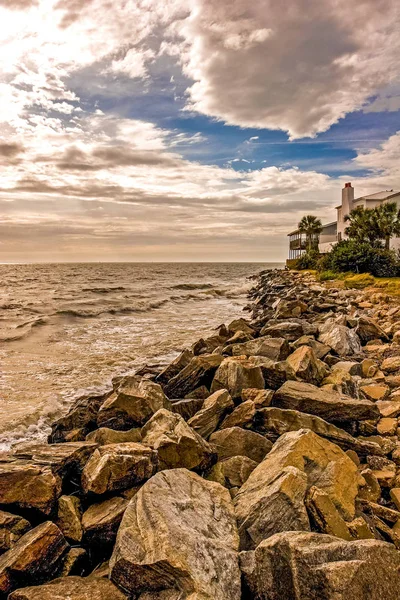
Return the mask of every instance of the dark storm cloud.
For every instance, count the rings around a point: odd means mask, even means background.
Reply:
[[[0,141],[0,157],[9,158],[13,158],[17,156],[19,154],[23,152],[23,146],[17,143],[1,143]]]

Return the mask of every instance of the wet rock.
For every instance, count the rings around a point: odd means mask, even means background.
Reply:
[[[228,390],[234,400],[240,398],[243,389],[248,388],[264,389],[265,385],[261,369],[255,365],[252,360],[244,357],[228,357],[222,362],[215,374],[211,388],[212,392],[223,389]]]
[[[19,516],[0,510],[0,554],[10,549],[31,527],[30,523],[25,519]]]
[[[98,414],[97,421],[99,427],[109,427],[112,429],[125,430],[143,425],[155,412],[161,408],[171,409],[171,405],[164,393],[161,386],[149,380],[135,376],[131,376],[124,379],[115,393],[108,398],[101,407]]]
[[[0,504],[5,506],[10,505],[15,505],[22,509],[34,509],[41,512],[45,515],[49,515],[55,507],[57,499],[61,493],[61,478],[53,473],[50,467],[46,466],[41,466],[21,461],[16,460],[13,462],[0,463]]]
[[[295,378],[306,382],[318,385],[320,384],[328,372],[327,366],[321,361],[317,359],[312,349],[307,346],[301,346],[287,357],[287,362],[294,372]]]
[[[105,445],[114,443],[137,442],[141,442],[141,437],[140,428],[134,428],[126,431],[122,431],[111,429],[106,427],[102,427],[87,435],[86,440],[94,442],[98,445]]]
[[[77,547],[73,547],[68,550],[63,561],[61,570],[58,574],[59,577],[66,577],[72,575],[76,575],[81,576],[84,572],[87,567],[88,559],[87,552],[83,548]]]
[[[233,320],[227,327],[229,333],[232,335],[239,331],[246,333],[252,336],[255,332],[253,328],[248,321],[242,318],[241,318]]]
[[[237,356],[242,355],[249,356],[253,355],[264,356],[275,361],[285,360],[289,354],[289,345],[286,339],[280,338],[261,337],[241,344],[236,344],[232,346],[232,355]]]
[[[62,417],[52,424],[52,431],[49,437],[49,443],[55,443],[71,441],[85,440],[86,435],[91,431],[97,427],[97,414],[100,407],[107,398],[109,394],[105,394],[97,396],[85,396],[78,399],[73,405],[66,415]]]
[[[82,539],[82,531],[81,518],[82,514],[81,503],[78,497],[74,496],[67,496],[65,495],[60,497],[58,501],[57,524],[67,540],[73,543],[79,543]]]
[[[159,469],[167,469],[180,467],[202,471],[210,467],[216,459],[215,450],[205,441],[203,437],[187,424],[181,416],[170,412],[162,408],[152,417],[142,429],[143,443],[155,449],[158,453]]]
[[[167,384],[169,380],[176,376],[181,371],[189,364],[193,357],[193,352],[187,349],[186,349],[175,359],[157,375],[155,379],[156,383],[158,383],[163,385]]]
[[[241,566],[247,588],[252,598],[274,600],[336,600],[348,598],[352,600],[382,600],[397,600],[400,587],[400,555],[391,544],[375,540],[346,541],[327,535],[292,531],[278,534],[262,542],[254,552],[241,553]]]
[[[298,339],[304,334],[304,330],[302,324],[294,322],[280,322],[274,325],[267,325],[263,327],[260,333],[264,336],[276,338],[284,338],[288,341],[292,342]]]
[[[302,429],[308,429],[336,444],[344,450],[352,450],[361,456],[365,456],[369,454],[378,455],[382,455],[382,451],[379,445],[371,441],[367,441],[361,440],[352,436],[347,432],[317,416],[303,413],[295,410],[272,407],[268,407],[257,411],[254,423],[257,430],[267,434],[272,434],[278,437],[290,431],[296,431]]]
[[[217,482],[229,489],[236,487],[240,487],[248,478],[251,473],[256,467],[257,463],[247,457],[242,455],[243,456],[234,456],[218,462],[214,465],[207,477],[208,480]]]
[[[70,442],[54,444],[37,444],[28,442],[19,444],[13,448],[13,455],[20,459],[32,461],[37,464],[50,466],[53,472],[62,478],[79,479],[84,466],[98,445],[92,442]]]
[[[186,422],[195,414],[202,409],[204,403],[204,399],[185,399],[176,401],[172,401],[171,406],[171,411],[180,415]],[[208,390],[207,390],[206,399],[210,394]]]
[[[366,420],[377,420],[379,417],[379,411],[376,405],[368,400],[358,400],[333,392],[321,389],[311,384],[295,381],[287,381],[276,392],[273,399],[272,404],[277,407],[297,410],[304,413],[313,414],[333,423],[339,423]]]
[[[334,352],[340,356],[349,356],[355,354],[359,354],[361,351],[361,346],[359,337],[354,331],[343,325],[339,324],[332,320],[328,320],[324,324],[320,326],[319,333],[319,341],[329,346]]]
[[[246,456],[257,463],[261,462],[272,448],[272,443],[261,435],[249,430],[244,429],[237,427],[233,427],[218,431],[212,434],[209,441],[216,447],[218,454],[219,460],[235,456]]]
[[[44,585],[24,588],[15,591],[9,598],[9,600],[59,600],[63,599],[68,600],[126,600],[126,596],[119,591],[111,582],[104,578],[92,577],[65,577],[54,580]]]
[[[139,443],[124,443],[122,444],[112,444],[100,447],[95,451],[86,465],[82,475],[82,488],[84,492],[100,495],[105,493],[128,489],[150,478],[157,471],[157,452]]]
[[[84,512],[82,519],[82,525],[84,532],[85,543],[91,547],[95,553],[106,553],[110,546],[114,544],[119,526],[129,501],[121,497],[114,497],[92,505]]]
[[[187,597],[210,598],[214,600],[238,600],[240,596],[240,576],[237,560],[238,538],[233,508],[228,491],[218,484],[204,480],[197,475],[184,469],[176,469],[158,473],[144,485],[128,506],[121,524],[110,565],[112,580],[122,589],[129,593],[149,593],[166,594],[167,598]]]
[[[209,390],[215,373],[224,358],[217,354],[195,356],[186,367],[179,372],[176,376],[171,379],[165,387],[165,393],[171,398],[184,398],[187,394],[202,386],[206,386]]]
[[[188,424],[193,430],[206,439],[216,430],[229,410],[233,409],[234,405],[230,395],[226,389],[221,389],[216,391],[204,401],[203,408],[188,421]]]
[[[62,560],[69,547],[62,533],[54,523],[48,521],[27,532],[5,553],[0,558],[0,597],[4,596],[22,585],[37,584],[54,577],[62,566]]]

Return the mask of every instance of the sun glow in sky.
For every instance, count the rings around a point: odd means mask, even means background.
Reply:
[[[173,260],[272,261],[286,258],[286,236],[305,212],[316,214],[326,221],[333,220],[343,181],[352,181],[356,195],[400,187],[400,5],[396,0],[286,0],[284,5],[270,0],[21,0],[0,0],[0,261]]]

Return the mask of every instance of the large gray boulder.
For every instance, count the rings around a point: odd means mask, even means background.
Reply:
[[[223,389],[228,390],[234,400],[239,399],[243,389],[250,388],[263,389],[265,385],[264,379],[260,368],[254,364],[253,360],[242,357],[227,357],[221,364],[216,372],[212,384],[211,391],[214,392]]]
[[[360,339],[355,331],[343,325],[338,323],[332,319],[328,319],[319,329],[319,341],[327,345],[339,356],[349,356],[355,354],[359,354],[361,351],[361,346]]]
[[[219,460],[221,460],[235,456],[245,456],[258,463],[263,460],[272,447],[272,443],[263,436],[255,432],[237,427],[233,427],[220,430],[212,434],[209,441],[215,446],[217,451]]]
[[[181,416],[161,408],[146,424],[142,430],[142,435],[143,443],[155,449],[158,453],[159,469],[179,468],[180,467],[202,471],[210,467],[216,459],[216,454],[214,449],[205,441],[203,437],[187,424]]]
[[[241,564],[247,596],[258,600],[357,600],[398,600],[400,587],[400,555],[392,544],[370,539],[350,542],[328,535],[291,531],[277,534],[264,541],[254,551],[241,553]]]
[[[304,332],[303,324],[297,322],[287,321],[283,321],[273,325],[266,324],[261,331],[261,335],[263,336],[279,338],[284,338],[288,341],[292,342],[296,340],[302,336]]]
[[[374,403],[368,400],[359,400],[351,398],[334,391],[325,390],[304,382],[294,381],[286,381],[275,393],[271,405],[281,408],[293,409],[304,413],[313,414],[333,423],[351,422],[363,420],[377,420],[379,417],[379,409]]]
[[[237,600],[241,597],[240,576],[237,557],[238,537],[235,518],[229,492],[219,484],[208,481],[185,469],[176,469],[158,473],[142,487],[130,503],[123,518],[110,564],[111,578],[120,588],[130,594],[148,593],[150,598],[180,598],[224,600]]]
[[[311,347],[304,345],[296,349],[293,353],[288,356],[286,361],[293,371],[296,379],[297,379],[314,384],[319,385],[328,373],[328,369],[326,365],[316,357]]]
[[[224,358],[217,354],[207,355],[195,356],[177,375],[170,379],[164,389],[169,398],[183,398],[198,388],[204,385],[209,390],[215,373]]]
[[[141,426],[158,410],[162,408],[170,409],[171,406],[160,385],[138,376],[130,376],[123,379],[116,392],[109,397],[102,405],[98,413],[97,422],[99,427],[108,427],[112,429],[125,430]]]
[[[126,596],[119,591],[108,579],[97,577],[80,577],[73,576],[56,579],[44,585],[23,588],[15,591],[9,596],[9,600],[126,600]]]
[[[148,479],[156,472],[158,464],[157,451],[141,444],[133,443],[112,444],[99,447],[93,454],[86,465],[82,475],[82,488],[84,492],[99,495],[111,492],[124,490],[137,485]]]
[[[248,341],[244,343],[232,345],[231,349],[234,356],[244,355],[249,356],[263,356],[275,361],[285,360],[289,354],[289,344],[285,338],[273,338],[264,336],[254,340]]]

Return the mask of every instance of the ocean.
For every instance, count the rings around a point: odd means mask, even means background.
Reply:
[[[252,285],[248,278],[265,268],[282,267],[280,263],[158,263],[98,263],[76,264],[0,264],[0,450],[5,451],[15,442],[30,440],[45,441],[51,422],[66,411],[76,398],[86,393],[107,391],[114,376],[135,371],[146,364],[162,366],[171,361],[183,348],[188,347],[200,337],[210,335],[221,324],[243,315],[247,292]]]

